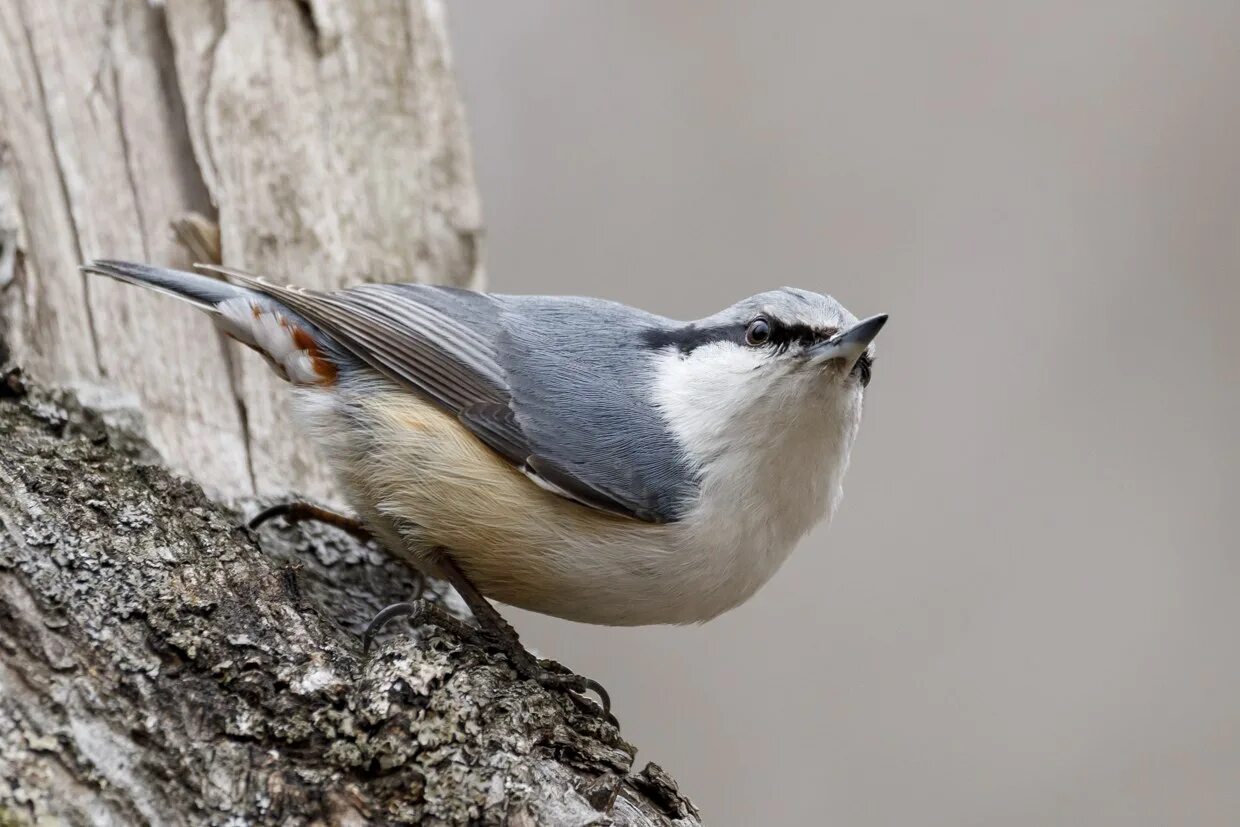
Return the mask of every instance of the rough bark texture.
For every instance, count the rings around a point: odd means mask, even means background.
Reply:
[[[264,528],[261,539],[239,527],[242,510],[291,489],[330,498],[329,476],[286,419],[283,395],[260,360],[221,339],[205,317],[166,298],[79,274],[78,264],[92,257],[132,258],[180,267],[207,253],[233,266],[312,286],[334,286],[369,278],[481,285],[480,220],[459,98],[453,85],[441,7],[432,0],[6,0],[0,3],[0,366],[21,364],[42,389],[20,394],[15,372],[0,376],[0,827],[18,824],[698,823],[695,811],[656,766],[632,772],[632,750],[612,727],[515,675],[501,659],[437,632],[395,635],[366,663],[355,635],[380,606],[409,596],[415,582],[403,567],[329,529]]]
[[[87,409],[72,395],[31,392],[23,399],[0,399],[0,726],[0,824],[228,824],[499,823],[524,824],[694,824],[697,814],[657,766],[632,772],[633,750],[610,724],[581,712],[567,698],[516,678],[504,660],[432,630],[391,635],[368,661],[360,657],[357,634],[379,605],[406,597],[415,589],[408,571],[332,529],[264,528],[259,539],[241,526],[242,515],[209,500],[196,485],[148,462],[155,454],[132,430],[134,415],[99,398]]]

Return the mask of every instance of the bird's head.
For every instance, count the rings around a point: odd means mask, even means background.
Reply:
[[[690,521],[705,526],[722,526],[770,554],[768,561],[775,566],[812,525],[833,514],[842,494],[842,481],[860,421],[863,395],[870,380],[874,355],[872,341],[887,319],[881,315],[860,321],[831,297],[787,287],[748,298],[719,313],[693,323],[669,326],[649,334],[654,349],[652,397],[699,482]],[[725,545],[732,540],[719,536],[718,543]]]
[[[669,419],[696,422],[692,430],[735,434],[737,426],[759,437],[763,431],[800,422],[825,424],[822,419],[853,419],[859,416],[861,397],[871,378],[874,356],[873,340],[886,322],[887,315],[876,315],[861,321],[830,296],[793,288],[782,288],[749,297],[716,314],[692,323],[653,330],[647,336],[659,354],[656,364],[656,392]]]
[[[765,524],[766,547],[785,550],[814,523],[832,513],[840,497],[842,478],[860,421],[863,394],[870,381],[874,355],[872,342],[888,318],[883,314],[860,321],[831,297],[791,287],[752,296],[717,314],[692,323],[667,325],[648,332],[648,344],[654,349],[652,392],[654,401],[701,481],[702,502]],[[703,514],[717,513],[707,506]]]

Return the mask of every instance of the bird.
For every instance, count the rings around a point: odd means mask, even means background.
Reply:
[[[618,626],[703,623],[743,603],[774,575],[806,532],[836,513],[874,362],[874,339],[887,321],[886,314],[860,320],[829,295],[788,287],[759,293],[698,321],[678,321],[611,301],[585,297],[510,295],[423,284],[370,282],[332,291],[285,286],[234,268],[204,264],[192,272],[117,260],[94,260],[83,270],[171,295],[207,313],[224,333],[259,353],[293,388],[293,411],[301,434],[321,450],[356,518],[306,503],[282,504],[259,517],[321,518],[380,544],[417,571],[446,579],[464,598],[485,637],[509,657],[520,676],[576,694],[594,690],[609,715],[610,699],[598,683],[533,657],[490,600],[577,622]],[[451,625],[452,620],[422,600],[388,606],[366,630],[366,649],[375,631],[395,615]]]

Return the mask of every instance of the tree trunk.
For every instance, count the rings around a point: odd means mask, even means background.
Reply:
[[[379,606],[409,597],[417,578],[386,555],[325,527],[264,527],[259,541],[235,509],[296,489],[330,498],[329,476],[291,428],[265,364],[221,338],[205,318],[166,298],[80,275],[77,264],[98,255],[186,267],[196,255],[310,286],[335,286],[365,278],[481,285],[480,220],[460,103],[452,78],[442,10],[437,2],[370,0],[77,0],[0,2],[0,364],[21,364],[0,381],[0,824],[697,823],[697,814],[658,767],[632,770],[633,750],[612,726],[579,711],[567,698],[518,679],[502,659],[434,630],[395,632],[368,662],[361,657],[356,635]]]
[[[409,572],[377,551],[324,527],[263,528],[261,548],[238,514],[208,499],[197,486],[147,462],[154,454],[132,431],[131,416],[99,396],[89,408],[72,396],[32,389],[19,399],[0,400],[0,693],[0,824],[34,822],[48,815],[68,824],[336,824],[391,823],[636,824],[698,823],[691,806],[656,766],[632,772],[633,749],[603,719],[580,712],[568,698],[517,679],[504,660],[427,628],[417,637],[394,633],[369,661],[360,656],[356,635],[381,605],[406,598],[417,588]],[[1,385],[12,396],[19,379],[10,374]]]
[[[183,267],[192,263],[169,224],[195,211],[218,223],[222,253],[228,264],[312,287],[336,287],[364,279],[422,281],[480,287],[480,217],[460,102],[451,75],[440,4],[386,0],[167,0],[163,5],[142,0],[10,0],[0,5],[0,145],[14,195],[20,256],[9,313],[13,356],[36,374],[59,380],[104,381],[143,400],[153,444],[174,468],[188,470],[211,489],[233,493],[277,493],[295,479],[302,490],[322,497],[330,492],[329,476],[291,429],[278,385],[267,366],[220,336],[202,315],[159,296],[79,274],[77,265],[92,257],[126,258]]]

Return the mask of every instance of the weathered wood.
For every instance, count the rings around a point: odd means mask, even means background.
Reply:
[[[280,279],[326,288],[368,279],[481,285],[480,219],[462,110],[452,77],[441,6],[434,2],[168,0],[166,8],[139,0],[44,2],[16,0],[0,5],[0,146],[13,172],[21,231],[15,281],[6,292],[14,356],[36,375],[59,381],[104,380],[141,398],[149,418],[152,441],[169,462],[219,491],[272,493],[293,487],[321,497],[332,493],[328,474],[289,422],[284,393],[263,363],[221,339],[205,319],[162,298],[80,275],[75,267],[90,257],[126,257],[180,266],[191,263],[169,226],[191,210],[218,220],[224,262]]]
[[[161,824],[697,824],[697,815],[658,767],[632,770],[633,750],[608,723],[580,712],[568,698],[517,678],[504,660],[429,629],[413,640],[405,630],[390,636],[369,661],[361,659],[356,635],[380,604],[406,597],[414,589],[407,570],[332,529],[264,528],[260,546],[237,514],[209,500],[198,487],[134,458],[154,456],[133,434],[124,409],[85,409],[71,396],[34,393],[26,400],[0,399],[0,706],[0,823]]]
[[[476,248],[480,219],[461,108],[448,66],[446,38],[438,4],[375,2],[211,2],[172,0],[166,8],[195,150],[205,180],[218,206],[225,262],[309,286],[339,286],[361,280],[412,280],[478,286],[481,276]],[[238,394],[246,411],[255,488],[260,492],[287,490],[290,478],[302,489],[322,495],[331,489],[318,463],[295,436],[274,377],[261,361],[235,359]]]
[[[245,441],[219,339],[207,318],[155,296],[83,276],[76,268],[84,258],[105,255],[188,265],[167,229],[168,218],[194,208],[211,208],[196,174],[171,72],[170,47],[158,11],[142,3],[45,3],[22,0],[0,5],[1,60],[0,103],[3,107],[2,136],[16,184],[16,200],[24,232],[11,301],[26,309],[12,334],[14,355],[34,373],[61,381],[102,381],[133,393],[148,409],[152,441],[170,461],[229,491],[249,488]]]

